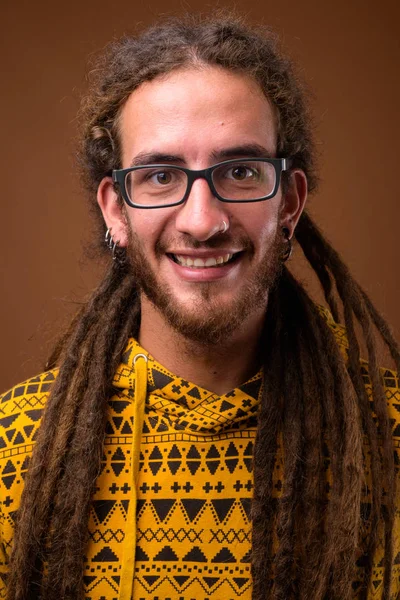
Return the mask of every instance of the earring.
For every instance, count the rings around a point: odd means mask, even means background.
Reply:
[[[288,228],[284,227],[282,229],[283,235],[286,241],[287,246],[282,257],[283,262],[285,262],[291,258],[292,252],[293,251],[291,238],[289,237],[290,233]]]
[[[119,239],[112,244],[111,253],[112,251],[112,259],[119,265],[123,265],[126,261],[126,249],[121,247],[119,247]]]
[[[112,229],[111,227],[107,229],[105,236],[104,241],[108,248],[111,250],[113,245],[113,238],[111,233]]]
[[[124,248],[119,247],[119,240],[115,241],[114,240],[111,232],[113,228],[108,228],[105,235],[104,241],[107,246],[110,251],[111,249],[112,259],[117,263],[121,265],[125,263],[126,259],[126,253]]]
[[[113,242],[111,250],[112,250],[112,258],[114,261],[117,260],[118,256],[117,253],[118,249],[119,241],[115,241],[117,242]]]
[[[222,229],[219,229],[219,233],[220,232],[223,234],[227,231],[229,226],[227,222],[224,219],[222,222]]]

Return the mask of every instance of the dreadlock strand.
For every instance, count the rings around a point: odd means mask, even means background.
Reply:
[[[88,303],[82,318],[64,354],[65,360],[54,385],[43,416],[36,446],[30,465],[30,475],[27,480],[23,494],[28,499],[22,502],[16,529],[15,542],[11,559],[12,567],[8,587],[9,598],[31,598],[28,586],[32,573],[40,567],[44,553],[44,541],[48,528],[55,490],[61,470],[60,465],[64,457],[62,452],[67,442],[66,427],[60,425],[61,420],[71,420],[79,393],[79,365],[85,367],[85,358],[89,359],[91,355],[85,352],[84,340],[96,319],[98,304],[103,305],[106,297],[110,296],[118,285],[120,275],[114,267]],[[72,397],[67,398],[68,390],[73,391]],[[52,470],[47,470],[50,464]]]
[[[30,475],[27,481],[23,495],[27,497],[27,501],[22,503],[16,528],[14,549],[10,564],[16,564],[9,581],[9,589],[12,594],[15,578],[18,582],[15,593],[23,598],[26,593],[26,586],[31,574],[35,571],[42,555],[41,541],[48,526],[52,495],[54,491],[60,468],[51,469],[49,466],[54,458],[60,463],[61,454],[52,450],[57,433],[59,439],[63,437],[64,429],[59,427],[59,422],[62,417],[66,418],[68,411],[68,403],[60,410],[60,398],[64,393],[66,381],[61,374],[57,379],[52,391],[53,403],[48,402],[38,434],[38,441],[30,465]],[[85,323],[81,322],[80,326],[75,333],[76,343],[78,349],[85,334]],[[24,583],[21,577],[16,578],[14,574],[19,572],[21,560],[23,564],[27,563],[21,573],[24,573]],[[76,366],[76,353],[72,353],[72,362],[69,366],[73,373]],[[75,385],[76,378],[73,374],[70,387]],[[102,284],[100,293],[104,295],[104,286]],[[30,557],[27,561],[23,556]],[[43,433],[47,431],[47,436]]]
[[[332,586],[338,599],[350,598],[352,591],[350,584],[354,573],[356,554],[359,544],[359,532],[361,497],[363,478],[362,435],[362,421],[358,404],[358,398],[351,385],[351,381],[347,373],[343,372],[339,380],[340,384],[335,385],[335,398],[341,397],[341,404],[344,410],[343,415],[343,446],[338,448],[332,447],[332,452],[341,456],[342,468],[342,477],[340,481],[340,501],[337,506],[330,502],[332,537],[328,528],[334,559]],[[343,517],[340,519],[336,518],[339,513]]]
[[[353,321],[353,311],[347,302],[345,302],[344,309],[344,316],[349,342],[349,373],[360,404],[359,404],[364,426],[370,445],[373,458],[371,464],[372,486],[372,494],[371,511],[369,516],[370,522],[370,535],[364,550],[365,564],[364,577],[364,587],[368,588],[372,573],[373,557],[378,544],[378,526],[380,515],[382,481],[380,456],[376,429],[371,412],[369,399],[366,392],[360,369],[360,351]],[[345,295],[341,288],[341,283],[338,287],[340,295]]]
[[[281,347],[277,342],[282,338],[283,328],[279,290],[273,290],[269,296],[268,304],[269,308],[263,334],[263,339],[268,340],[264,361],[265,373],[263,383],[263,387],[253,459],[254,471],[254,487],[251,512],[252,528],[252,540],[251,565],[253,580],[253,600],[263,600],[269,593],[272,568],[272,541],[277,504],[276,499],[272,497],[273,477],[273,472],[278,444],[278,433],[281,422],[281,396],[274,396],[276,390],[281,390],[282,374],[285,363],[285,357]]]
[[[365,337],[367,330],[367,322],[375,321],[382,336],[389,346],[392,356],[398,356],[398,347],[391,338],[388,327],[382,327],[383,323],[376,310],[371,311],[371,303],[367,304],[367,312],[360,313],[359,306],[364,304],[366,294],[361,292],[360,286],[354,282],[347,268],[341,260],[337,252],[323,239],[322,235],[307,216],[300,231],[307,230],[308,235],[312,234],[320,256],[325,255],[326,262],[335,278],[338,291],[344,305],[345,322],[349,339],[349,371],[360,401],[360,408],[372,455],[371,464],[372,486],[372,508],[370,518],[370,531],[369,542],[365,552],[367,565],[365,570],[366,576],[365,587],[367,587],[371,576],[372,560],[378,541],[378,524],[382,511],[382,494],[383,488],[382,473],[386,472],[381,460],[378,439],[378,433],[371,414],[370,402],[365,389],[360,370],[360,353],[359,346],[353,323],[353,312],[357,316]],[[390,582],[392,554],[391,548],[392,530],[392,525],[385,517],[385,546],[388,551],[388,560],[385,560],[385,581]],[[384,422],[388,420],[385,396],[375,388],[372,393],[372,397],[376,405],[380,406]],[[383,439],[383,446],[386,456],[393,453],[390,429],[384,424]],[[389,489],[387,503],[389,510],[394,500],[394,488]],[[369,355],[375,347],[375,342],[367,332],[370,346]],[[379,378],[376,362],[373,367],[375,371],[374,377],[375,381]],[[386,474],[386,482],[392,477],[393,469]],[[385,595],[389,592],[385,583]]]
[[[334,285],[331,274],[327,268],[324,262],[317,260],[312,261],[312,266],[318,278],[320,283],[323,290],[325,299],[330,309],[332,315],[335,322],[339,322],[340,318],[339,313],[337,302],[335,294]]]
[[[372,481],[371,500],[371,508],[369,517],[370,523],[370,535],[364,550],[365,560],[365,579],[364,584],[367,589],[372,575],[373,556],[376,550],[378,542],[378,529],[381,507],[382,471],[376,427],[370,409],[370,402],[366,391],[365,386],[360,370],[360,352],[359,348],[353,320],[353,314],[349,306],[345,306],[344,313],[347,334],[349,341],[349,372],[353,385],[360,400],[360,407],[367,438],[371,448],[371,476]]]
[[[326,496],[325,465],[323,453],[324,442],[323,433],[323,409],[319,400],[318,388],[311,361],[306,357],[300,357],[300,368],[303,373],[303,389],[305,404],[303,411],[304,417],[304,425],[303,476],[296,527],[298,563],[298,568],[300,573],[298,598],[323,597],[327,587],[327,580],[329,569],[328,561],[325,559],[327,542],[324,530],[324,519],[326,503]],[[307,344],[307,340],[301,335],[302,344]]]
[[[388,474],[387,484],[389,493],[388,494],[387,509],[382,513],[386,521],[385,536],[385,557],[384,586],[386,597],[390,598],[390,588],[391,580],[390,576],[391,568],[391,562],[393,559],[393,549],[392,536],[389,535],[394,525],[395,511],[396,483],[394,476],[395,469],[393,448],[391,442],[391,427],[387,417],[387,413],[383,409],[383,403],[374,405],[377,413],[380,428],[386,429],[385,442],[385,453],[384,457],[385,469]],[[371,316],[372,321],[382,337],[390,352],[398,372],[400,372],[400,348],[386,322],[373,305],[365,291],[359,286],[359,291],[364,300],[366,309]],[[366,333],[368,352],[373,356],[372,360],[373,366],[371,370],[371,377],[373,394],[375,397],[375,389],[385,399],[381,378],[378,376],[379,368],[374,350],[374,339],[370,326]]]
[[[312,410],[315,404],[322,407],[325,415],[325,436],[328,432],[333,483],[330,502],[328,506],[326,527],[329,531],[330,549],[326,548],[327,556],[333,558],[340,553],[343,557],[342,564],[337,569],[341,574],[345,568],[342,578],[343,588],[337,597],[346,598],[350,592],[350,585],[358,534],[355,525],[358,521],[358,517],[362,466],[360,428],[356,425],[359,421],[358,411],[353,415],[350,408],[356,406],[355,398],[348,397],[346,393],[348,379],[335,338],[313,302],[298,283],[292,278],[292,284],[296,291],[296,295],[302,306],[302,313],[297,322],[310,325],[304,328],[305,343],[300,354],[300,363],[309,364],[307,376],[307,385],[302,395],[307,399],[307,389],[313,381],[314,399],[308,394],[311,403],[305,409],[306,416]],[[353,475],[350,481],[346,481],[346,451],[343,463],[338,460],[337,452],[331,450],[346,446],[352,450],[347,457],[358,476]],[[322,598],[323,592],[321,585],[324,581],[321,570],[327,571],[327,563],[315,571],[318,575],[318,581],[314,581],[312,589],[314,597],[319,598],[318,587]],[[306,529],[312,537],[317,522],[315,511],[306,506],[305,515],[312,514],[314,526],[307,524]],[[352,527],[336,527],[338,510],[340,514],[348,515],[349,521]],[[321,431],[315,430],[319,419],[309,420],[313,426],[311,434],[313,438],[321,435]],[[331,358],[331,365],[320,360],[320,355],[327,350]],[[315,480],[315,473],[307,471],[304,480],[308,482]],[[321,487],[325,476],[321,468],[319,475]],[[312,550],[307,548],[307,558],[312,557]],[[346,433],[346,423],[352,424]],[[336,382],[342,382],[339,387]],[[308,455],[305,459],[307,464]],[[293,301],[291,307],[293,311]]]
[[[301,342],[301,351],[299,355],[299,374],[302,378],[302,393],[304,404],[304,477],[300,494],[300,502],[303,508],[303,523],[298,523],[299,549],[301,575],[299,585],[299,598],[307,598],[311,594],[316,598],[322,598],[326,589],[329,570],[329,561],[326,557],[330,557],[326,547],[327,542],[323,528],[325,505],[323,501],[326,486],[324,462],[322,454],[324,441],[322,426],[323,402],[328,405],[328,411],[325,405],[325,419],[331,426],[336,443],[340,443],[340,428],[337,424],[340,407],[329,409],[329,399],[333,406],[332,391],[332,373],[326,364],[316,366],[321,350],[321,344],[318,333],[320,315],[310,310],[311,302],[306,293],[296,281],[292,280],[291,284],[295,291],[300,312],[297,320],[302,326],[299,334]],[[340,476],[337,461],[333,457],[333,470],[336,478]],[[307,321],[310,326],[308,332],[304,325]],[[324,392],[324,398],[320,398],[322,388]],[[315,542],[317,538],[320,542],[319,548]],[[324,389],[320,386],[324,379]]]
[[[356,314],[358,319],[362,326],[366,342],[368,352],[369,370],[372,387],[372,396],[374,399],[374,410],[377,416],[379,431],[383,439],[383,471],[386,476],[384,486],[387,498],[383,512],[383,516],[385,521],[385,549],[384,560],[385,564],[384,575],[384,590],[387,598],[390,598],[391,572],[393,557],[393,542],[391,533],[393,528],[395,512],[395,504],[394,500],[396,491],[394,456],[392,441],[392,429],[387,415],[386,402],[377,355],[372,329],[371,319],[368,319],[364,308],[366,306],[360,303],[356,309]]]
[[[66,398],[65,405],[65,410],[60,421],[57,425],[57,436],[54,441],[53,450],[48,452],[47,460],[48,462],[47,466],[41,470],[46,472],[46,476],[43,481],[40,491],[40,497],[32,510],[35,514],[35,519],[33,523],[28,523],[31,527],[31,532],[29,539],[32,543],[30,548],[26,550],[32,553],[31,567],[41,572],[45,554],[43,543],[47,530],[51,514],[54,493],[62,471],[62,467],[60,457],[60,452],[65,448],[70,437],[76,411],[76,402],[73,401],[79,397],[83,387],[78,380],[77,374],[75,371],[70,386],[72,396]],[[26,591],[29,599],[33,590],[32,586],[36,584],[36,580],[40,581],[39,573]],[[21,524],[24,522],[25,512],[29,509],[29,505],[25,510],[21,511],[19,516]],[[82,370],[87,371],[88,361],[83,358],[82,363]],[[23,547],[18,547],[22,551]]]
[[[290,337],[287,351],[292,352],[297,345],[298,356],[301,360],[296,359],[296,353],[291,359],[289,353],[288,360],[294,363],[294,373],[285,372],[285,398],[288,399],[294,396],[297,402],[302,404],[300,416],[303,440],[299,467],[301,476],[296,483],[296,491],[294,499],[298,508],[302,504],[306,504],[305,497],[305,488],[307,481],[307,470],[309,457],[312,461],[318,453],[318,441],[315,445],[315,438],[321,440],[320,422],[318,428],[318,420],[314,425],[312,446],[306,449],[307,440],[306,436],[305,421],[308,411],[318,410],[318,392],[314,384],[315,378],[311,353],[304,351],[306,347],[312,348],[311,344],[305,344],[303,328],[304,324],[304,300],[299,293],[301,288],[288,272],[286,274],[287,285],[283,294],[285,301],[285,313],[284,318],[285,322],[292,323]],[[315,506],[311,511],[309,505],[303,513],[307,521],[302,524],[303,531],[300,531],[297,523],[292,542],[297,547],[293,548],[300,554],[297,558],[298,565],[291,575],[297,581],[298,589],[293,598],[301,597],[301,591],[305,586],[303,566],[299,567],[302,561],[301,547],[308,544],[304,539],[305,534],[314,540],[316,535],[320,540],[320,532],[316,531],[318,523],[315,513]],[[308,547],[307,552],[308,564],[314,564],[319,562],[321,553],[316,553],[313,547]],[[320,568],[319,570],[320,578],[312,587],[315,598],[320,598],[319,587],[324,586],[324,578]],[[317,473],[313,473],[313,480],[319,481],[321,477],[321,470]],[[287,469],[286,458],[287,451],[284,446],[285,466],[285,482]],[[277,557],[276,567],[277,573],[280,571]],[[288,439],[286,443],[288,450],[291,446]],[[315,390],[317,395],[312,395]]]
[[[86,400],[86,405],[89,409],[89,404],[95,405],[92,411],[86,410],[82,412],[80,421],[84,423],[81,436],[78,438],[74,454],[71,458],[69,471],[66,475],[65,486],[71,485],[76,479],[75,474],[80,464],[81,455],[88,457],[86,471],[81,470],[80,475],[77,480],[80,485],[77,491],[75,509],[70,517],[65,519],[67,524],[61,550],[64,554],[64,558],[58,562],[64,565],[64,569],[62,585],[60,592],[64,598],[72,600],[76,598],[82,579],[82,560],[88,536],[87,531],[87,523],[89,516],[91,501],[90,489],[92,489],[99,474],[103,445],[98,441],[104,441],[105,419],[93,418],[93,412],[104,410],[104,398],[108,399],[112,394],[111,390],[106,390],[100,384]],[[112,348],[110,348],[110,354],[105,350],[104,355],[106,361],[109,357],[108,365],[110,364]],[[89,462],[90,456],[93,452],[93,447],[97,456],[97,461],[92,457]],[[67,502],[65,508],[68,516],[68,506]],[[99,349],[104,345],[100,342]],[[84,443],[79,444],[80,438]],[[99,365],[100,369],[106,365]],[[98,351],[93,355],[99,355]],[[76,469],[73,467],[76,462]]]
[[[302,397],[303,387],[303,373],[298,371],[298,366],[294,358],[300,350],[299,334],[294,324],[296,320],[293,314],[288,323],[287,333],[288,342],[286,350],[293,354],[286,355],[287,364],[282,393],[286,400],[283,407],[282,430],[282,439],[284,462],[284,478],[283,491],[279,501],[279,508],[277,516],[277,536],[278,546],[274,561],[276,575],[273,586],[273,598],[281,600],[288,600],[292,598],[298,598],[297,581],[297,568],[295,555],[296,547],[296,513],[299,502],[299,489],[301,490],[303,479],[304,450],[303,445],[303,424],[304,402]],[[283,277],[281,289],[286,306],[293,301],[293,290],[284,288],[286,277]],[[289,395],[286,388],[291,387]],[[295,312],[297,307],[295,303]]]
[[[330,369],[333,392],[330,412],[338,412],[339,420],[333,419],[327,420],[326,427],[332,473],[331,497],[327,505],[326,528],[329,533],[330,552],[333,559],[332,586],[338,598],[345,599],[352,593],[350,585],[354,569],[355,554],[358,544],[362,470],[362,433],[361,422],[356,395],[352,392],[349,378],[344,368],[341,356],[332,332],[328,330],[326,323],[321,323],[321,316],[317,315],[322,327],[319,348],[321,353],[325,345],[331,359]],[[328,396],[325,392],[323,382],[328,375],[321,373],[324,377],[319,383],[319,390],[324,390],[321,401],[326,403]],[[344,516],[341,520],[337,518],[338,513]],[[329,407],[324,414],[329,415]],[[315,305],[310,309],[316,311]],[[328,391],[330,386],[325,384]]]
[[[89,374],[89,368],[91,364],[93,347],[97,334],[99,318],[103,311],[103,306],[112,296],[119,275],[114,267],[112,270],[113,279],[111,289],[100,292],[103,296],[98,303],[98,296],[88,303],[87,313],[93,315],[87,321],[87,327],[82,327],[82,335],[85,335],[85,344],[83,345],[79,334],[76,341],[71,340],[71,347],[68,354],[72,362],[71,366],[73,375],[69,384],[65,380],[65,388],[59,390],[60,395],[65,395],[65,405],[58,426],[59,431],[57,436],[52,454],[53,465],[50,461],[47,485],[50,485],[53,469],[56,473],[60,468],[61,463],[60,459],[68,446],[71,434],[73,430],[76,417],[76,412],[78,408],[77,399],[80,399],[86,387]],[[79,360],[79,368],[73,366],[76,360]],[[50,494],[54,494],[54,488],[50,486]],[[67,358],[65,362],[65,368],[69,367]],[[60,379],[63,380],[62,373],[60,373]],[[117,276],[115,280],[115,273]]]
[[[75,598],[77,587],[80,581],[79,574],[79,569],[82,565],[81,557],[84,553],[84,549],[87,538],[87,523],[89,516],[91,500],[90,490],[93,486],[100,471],[100,465],[102,457],[103,445],[108,398],[112,395],[112,390],[99,380],[99,384],[87,392],[83,409],[80,417],[81,433],[72,444],[73,452],[70,462],[70,466],[65,475],[65,486],[71,485],[76,480],[80,483],[75,497],[65,501],[60,509],[61,516],[64,511],[68,512],[70,502],[75,502],[70,519],[64,517],[65,527],[65,536],[61,541],[62,545],[61,552],[65,553],[62,563],[64,567],[64,586],[60,591],[65,598]],[[107,374],[111,380],[118,363],[112,363],[113,343],[107,349],[107,339],[102,340],[100,335],[93,355],[99,357],[99,362],[96,368],[106,371],[111,364],[112,371]],[[133,290],[125,304],[132,307],[137,299],[136,290]],[[79,468],[81,455],[87,456],[86,469]],[[118,313],[124,320],[124,314],[119,311],[117,306],[115,324],[117,328]],[[125,334],[126,326],[118,338],[124,338],[124,348],[127,340]],[[134,319],[131,314],[131,326],[128,333],[131,333]],[[120,361],[120,354],[116,358]],[[100,418],[103,413],[104,419]],[[79,476],[76,478],[77,471]]]
[[[126,346],[126,307],[130,308],[129,320],[130,330],[137,315],[134,308],[137,303],[137,292],[131,281],[127,279],[122,286],[119,294],[110,305],[107,316],[99,320],[94,342],[89,377],[94,384],[85,390],[70,446],[67,464],[62,481],[62,487],[69,491],[58,500],[52,525],[54,535],[51,540],[51,553],[48,576],[50,594],[46,600],[62,597],[66,599],[79,597],[82,590],[82,559],[87,538],[87,524],[94,485],[100,470],[108,401],[112,391],[112,379],[117,365],[113,357],[119,360],[120,356],[115,354],[115,345],[122,345],[121,336]],[[62,530],[62,537],[56,534]],[[62,565],[61,572],[58,565]]]

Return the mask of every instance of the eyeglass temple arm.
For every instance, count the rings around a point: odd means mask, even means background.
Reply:
[[[285,171],[290,169],[293,163],[293,160],[290,158],[282,158],[282,171]]]

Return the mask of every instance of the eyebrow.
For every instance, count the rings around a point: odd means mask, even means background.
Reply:
[[[246,144],[244,145],[236,146],[213,151],[210,156],[211,159],[217,161],[231,158],[242,157],[259,157],[272,158],[273,154],[266,148],[258,144]],[[175,155],[158,152],[141,152],[135,156],[131,162],[131,167],[143,165],[160,164],[184,164],[185,161],[182,155]]]
[[[130,166],[132,167],[136,166],[143,165],[170,163],[184,163],[183,157],[177,155],[173,155],[157,152],[141,152],[133,158]]]
[[[272,153],[266,148],[258,144],[246,144],[215,151],[211,154],[211,158],[216,160],[234,158],[239,157],[243,157],[260,158],[258,157],[273,158]]]

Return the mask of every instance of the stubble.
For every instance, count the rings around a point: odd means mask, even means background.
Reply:
[[[240,281],[238,295],[228,304],[220,300],[218,293],[219,282],[203,282],[194,284],[193,297],[196,308],[191,310],[182,304],[168,285],[160,282],[144,252],[136,234],[131,231],[127,252],[132,274],[140,290],[156,308],[171,327],[185,338],[201,345],[214,346],[227,341],[232,335],[255,311],[259,312],[266,309],[268,293],[278,280],[282,269],[282,258],[285,242],[278,228],[275,237],[259,263],[246,282]],[[201,247],[203,249],[227,247],[230,238],[225,234],[208,241],[202,242],[186,238],[184,247],[192,249]],[[250,261],[254,256],[254,246],[249,238],[242,238],[239,246],[244,248]],[[156,255],[160,256],[165,253],[164,245],[160,243],[156,247]]]

